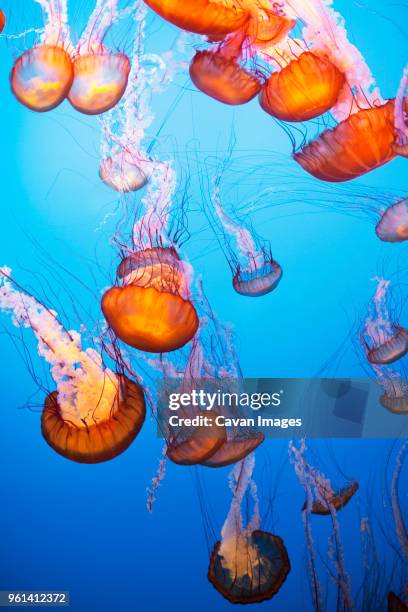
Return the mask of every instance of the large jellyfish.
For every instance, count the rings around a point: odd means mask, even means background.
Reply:
[[[73,107],[80,112],[91,115],[98,115],[111,109],[119,102],[125,92],[131,67],[129,59],[125,53],[109,51],[103,44],[106,35],[111,26],[127,13],[123,8],[123,12],[118,8],[119,0],[96,0],[95,7],[83,32],[76,48],[76,53],[73,58],[73,68],[74,76],[68,98]]]
[[[230,478],[230,485],[233,495],[232,503],[221,533],[221,541],[216,543],[211,554],[208,575],[209,582],[230,602],[243,604],[258,603],[272,598],[280,589],[290,570],[290,561],[283,541],[279,536],[260,530],[260,519],[256,485],[252,478],[255,465],[255,458],[253,454],[234,466]],[[249,490],[252,497],[253,509],[252,516],[245,526],[243,523],[242,508],[245,496]]]
[[[408,65],[404,70],[395,102],[395,123],[396,137],[394,147],[394,151],[399,155],[406,157],[408,157]]]
[[[127,449],[137,436],[145,420],[146,409],[143,390],[140,385],[104,366],[100,355],[92,348],[82,348],[81,336],[75,331],[65,329],[58,320],[55,312],[49,310],[34,298],[15,286],[11,279],[9,268],[3,267],[0,273],[0,311],[11,315],[14,326],[32,329],[38,343],[38,351],[51,367],[51,373],[58,389],[46,398],[42,418],[42,432],[46,441],[56,452],[73,461],[84,463],[96,463],[112,459]]]
[[[134,12],[134,18],[137,28],[132,54],[131,69],[129,76],[129,85],[120,103],[112,110],[101,117],[102,136],[102,158],[100,166],[100,177],[110,187],[120,193],[134,192],[145,186],[150,176],[151,161],[142,144],[146,130],[152,123],[154,116],[151,107],[152,94],[160,89],[161,85],[168,80],[167,72],[170,68],[166,64],[165,58],[144,51],[145,34],[145,19],[146,7],[141,3]]]
[[[278,285],[282,277],[282,269],[278,262],[273,259],[270,245],[261,241],[252,228],[246,227],[243,222],[233,219],[224,209],[221,201],[220,190],[220,176],[217,176],[212,194],[212,200],[214,205],[216,225],[223,235],[223,242],[222,247],[226,248],[228,261],[233,275],[233,287],[237,293],[249,297],[260,297],[273,291]],[[236,247],[231,243],[236,242]]]
[[[35,0],[42,7],[45,24],[38,44],[24,52],[14,63],[10,77],[11,89],[18,101],[30,109],[39,112],[49,111],[55,108],[68,96],[73,80],[73,69],[70,54],[71,46],[69,36],[67,8],[67,0]]]
[[[379,402],[390,411],[399,414],[404,414],[408,412],[408,388],[405,378],[398,369],[391,368],[390,364],[397,362],[408,352],[408,332],[393,321],[387,304],[390,282],[381,278],[376,278],[377,285],[374,297],[370,304],[362,335],[362,343],[365,350],[366,356],[384,391]]]

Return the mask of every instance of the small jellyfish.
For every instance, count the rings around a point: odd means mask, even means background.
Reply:
[[[300,122],[312,119],[323,114],[334,106],[345,83],[345,78],[343,74],[329,59],[311,52],[304,52],[297,58],[292,60],[279,71],[273,72],[263,87],[260,97],[260,104],[266,112],[281,120],[291,122]]]
[[[346,506],[359,488],[359,484],[355,481],[336,492],[332,491],[330,486],[327,493],[322,486],[318,498],[314,500],[310,508],[310,513],[318,515],[330,515],[332,508],[338,512]],[[308,508],[308,504],[306,501],[302,508],[302,512]]]
[[[217,238],[220,234],[224,237],[222,247],[228,254],[228,261],[233,274],[232,285],[236,292],[247,297],[261,297],[275,290],[281,280],[283,272],[281,266],[272,256],[270,245],[261,240],[253,228],[247,227],[240,220],[232,218],[222,206],[220,191],[221,175],[217,175],[212,196],[215,212],[210,221],[215,221]],[[234,241],[237,247],[233,246]]]
[[[266,8],[260,8],[256,7],[252,12],[249,22],[246,28],[246,32],[253,46],[257,49],[267,48],[277,44],[281,40],[286,37],[288,33],[292,30],[295,25],[295,19],[288,19],[285,14],[272,11]]]
[[[143,188],[148,181],[149,173],[147,169],[144,172],[142,168],[147,168],[148,163],[143,159],[138,159],[138,156],[132,154],[126,150],[121,150],[111,157],[107,157],[102,160],[100,166],[100,177],[105,184],[120,193],[127,193],[137,191]]]
[[[158,14],[167,21],[178,27],[191,32],[216,37],[223,37],[244,27],[249,18],[249,13],[241,7],[238,3],[228,4],[221,2],[215,2],[211,0],[185,0],[183,3],[178,0],[145,0],[146,4]]]
[[[73,80],[73,69],[70,56],[63,47],[41,44],[30,49],[23,53],[15,62],[10,75],[10,82],[12,91],[19,102],[32,110],[39,112],[49,111],[60,105],[69,93]]]
[[[109,460],[124,452],[136,438],[144,423],[146,412],[144,393],[140,385],[129,380],[121,374],[116,374],[104,365],[100,354],[93,348],[83,349],[81,335],[73,330],[67,331],[59,322],[56,314],[45,307],[32,296],[15,287],[11,280],[9,268],[2,268],[0,279],[0,311],[12,314],[14,326],[26,328],[31,328],[38,342],[38,353],[51,365],[51,373],[58,389],[46,398],[42,418],[42,431],[44,439],[59,454],[73,461],[91,464]]]
[[[328,129],[316,138],[301,148],[294,156],[295,161],[308,173],[321,180],[332,182],[338,182],[352,180],[383,165],[393,159],[395,155],[393,150],[394,138],[393,114],[394,102],[390,99],[386,104],[356,112],[340,123],[333,129]]]
[[[190,76],[192,81],[196,87],[209,96],[225,104],[232,105],[239,105],[247,103],[255,97],[259,92],[261,88],[261,84],[257,76],[249,72],[239,65],[238,59],[224,52],[222,48],[217,51],[198,51],[195,55],[190,65]]]
[[[382,241],[389,242],[402,242],[408,239],[408,199],[404,199],[389,207],[388,207],[382,215],[380,220],[377,225],[375,230],[377,235]]]
[[[0,33],[4,30],[6,23],[6,17],[4,11],[0,9]]]
[[[140,350],[157,353],[173,351],[179,349],[192,339],[197,331],[199,323],[197,314],[189,296],[188,275],[186,268],[174,248],[156,248],[136,252],[124,259],[119,267],[118,274],[122,281],[122,286],[109,289],[102,298],[102,310],[107,321],[117,337],[129,345]]]
[[[234,467],[230,479],[230,485],[233,495],[231,507],[223,527],[221,540],[215,544],[211,554],[208,575],[208,579],[219,593],[232,603],[243,604],[258,603],[272,598],[280,589],[290,570],[290,563],[286,548],[281,537],[259,529],[260,521],[259,508],[255,483],[252,479],[255,462],[254,456],[251,455]],[[253,499],[253,515],[244,527],[241,507],[248,489]]]
[[[367,351],[367,359],[371,364],[385,365],[393,363],[397,361],[407,354],[408,350],[408,330],[402,327],[396,325],[394,328],[394,334],[389,337],[380,344],[375,346]]]

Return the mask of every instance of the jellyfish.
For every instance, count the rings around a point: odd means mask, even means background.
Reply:
[[[408,118],[407,114],[408,110],[408,65],[404,70],[403,74],[397,94],[395,102],[395,114],[394,119],[396,136],[394,146],[394,152],[399,155],[406,157],[408,157]]]
[[[6,17],[4,11],[0,9],[0,33],[4,30],[6,23]]]
[[[250,0],[247,4],[251,14],[248,24],[246,28],[246,32],[251,44],[256,49],[268,48],[285,38],[295,25],[296,19],[288,18],[281,5],[275,4],[272,11],[269,3],[265,2],[261,3],[255,3]]]
[[[290,570],[289,558],[283,540],[278,536],[260,529],[260,519],[256,485],[252,478],[255,465],[254,455],[250,455],[243,461],[235,465],[230,476],[230,487],[233,494],[232,503],[221,533],[221,541],[216,542],[211,554],[208,575],[209,580],[218,592],[230,602],[243,604],[258,603],[272,598],[280,590]],[[253,505],[253,513],[246,525],[243,524],[242,505],[247,491],[252,495]]]
[[[118,274],[122,282],[122,286],[110,288],[102,297],[102,310],[107,321],[117,337],[129,345],[140,350],[156,353],[173,351],[182,347],[192,339],[197,331],[199,322],[195,309],[191,301],[188,278],[189,271],[174,248],[156,247],[133,253],[122,261]]]
[[[219,46],[215,51],[211,50],[198,51],[191,62],[190,67],[190,77],[196,87],[209,96],[225,104],[232,105],[239,105],[247,103],[257,95],[261,88],[261,83],[258,77],[241,66],[239,62],[241,58],[244,36],[240,33]]]
[[[244,27],[249,18],[248,12],[241,7],[240,3],[215,2],[211,0],[188,0],[182,3],[178,0],[145,0],[146,4],[160,16],[174,25],[190,32],[216,37],[223,37]]]
[[[331,182],[340,182],[354,179],[387,163],[395,157],[394,148],[393,100],[386,103],[368,109],[364,109],[352,114],[333,129],[328,129],[303,147],[294,156],[295,161],[307,172],[318,179]]]
[[[386,242],[402,242],[408,239],[408,199],[403,199],[387,208],[382,214],[380,220],[377,224],[375,231],[379,239]]]
[[[26,51],[18,57],[13,66],[10,76],[11,90],[19,102],[34,111],[41,112],[49,111],[60,105],[69,93],[73,80],[73,69],[70,54],[70,46],[67,11],[67,0],[36,0],[43,9],[45,24],[38,44]]]
[[[216,179],[212,195],[216,218],[216,222],[224,236],[229,262],[233,276],[232,284],[235,291],[240,294],[249,297],[260,297],[272,292],[279,284],[283,274],[282,269],[278,262],[273,259],[270,247],[267,243],[262,243],[252,228],[250,229],[230,217],[223,208],[220,193],[220,175]],[[235,251],[230,241],[235,241],[237,246]]]
[[[102,115],[100,120],[102,129],[102,159],[100,165],[100,176],[104,183],[119,193],[127,193],[137,191],[146,185],[150,177],[152,163],[144,147],[143,142],[147,128],[153,123],[154,115],[151,106],[152,94],[159,91],[169,80],[169,72],[171,68],[170,57],[164,53],[162,57],[156,54],[146,53],[144,46],[146,35],[145,28],[146,22],[145,18],[147,9],[143,3],[134,12],[134,21],[138,25],[131,57],[131,70],[129,76],[129,84],[121,101],[109,112]]]
[[[77,45],[76,52],[73,58],[73,80],[68,99],[73,107],[80,112],[89,115],[98,115],[111,109],[119,102],[126,90],[131,67],[129,59],[125,53],[119,52],[112,52],[104,46],[103,41],[109,29],[116,22],[126,13],[118,9],[118,0],[96,0],[95,7]]]
[[[304,438],[297,444],[289,442],[289,456],[297,477],[306,494],[306,503],[303,509],[303,520],[309,555],[309,565],[315,609],[323,609],[321,588],[316,569],[316,556],[310,518],[311,513],[331,515],[332,537],[333,546],[329,546],[329,555],[334,566],[336,574],[336,583],[339,589],[339,607],[346,609],[354,609],[350,580],[345,563],[344,551],[342,542],[336,505],[340,503],[339,508],[344,507],[345,498],[340,491],[337,495],[333,490],[330,480],[321,472],[309,463],[306,457],[306,442]],[[351,491],[351,497],[358,488],[358,484],[355,482],[345,489]]]
[[[140,385],[121,374],[116,374],[103,364],[101,356],[94,348],[83,348],[81,335],[75,331],[65,329],[58,320],[56,313],[48,309],[33,297],[19,288],[12,282],[10,268],[2,267],[0,277],[0,311],[11,315],[14,326],[32,329],[38,343],[38,353],[50,366],[57,389],[46,398],[42,415],[42,435],[51,448],[64,457],[76,462],[92,464],[112,459],[126,450],[136,438],[144,422],[146,411],[144,393]]]
[[[334,492],[329,486],[327,490],[323,487],[321,489],[321,493],[320,497],[314,500],[310,508],[310,513],[318,515],[330,515],[330,508],[334,508],[337,512],[344,508],[349,502],[357,491],[359,487],[358,483],[355,481],[342,488],[338,492]],[[306,510],[308,506],[307,500],[302,507],[302,511]]]
[[[329,110],[335,105],[344,86],[345,82],[344,74],[329,59],[306,50],[297,58],[293,59],[279,71],[273,72],[263,87],[260,97],[260,103],[264,111],[281,120],[292,122],[301,122],[315,118]]]
[[[393,368],[389,365],[398,362],[408,351],[404,339],[407,331],[393,321],[387,305],[389,294],[390,281],[375,277],[377,285],[375,294],[370,304],[368,314],[366,318],[361,340],[366,354],[367,360],[374,372],[384,392],[380,399],[381,405],[390,411],[397,414],[408,414],[408,388],[404,377],[398,369]]]

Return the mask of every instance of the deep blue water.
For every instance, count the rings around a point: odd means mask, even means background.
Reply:
[[[2,441],[0,447],[0,534],[0,589],[71,591],[71,608],[76,611],[228,610],[231,606],[207,583],[208,547],[218,535],[230,503],[226,469],[208,472],[170,465],[152,516],[146,510],[146,489],[157,467],[161,449],[153,421],[147,422],[135,444],[115,461],[95,466],[76,465],[55,454],[41,438],[39,411],[26,406],[37,389],[10,336],[11,322],[2,316],[0,385],[2,390]],[[273,206],[273,192],[268,206],[253,217],[255,226],[272,244],[274,253],[285,270],[279,290],[258,300],[247,300],[232,292],[230,271],[205,218],[191,212],[192,237],[184,248],[202,279],[208,299],[221,321],[233,323],[241,365],[246,377],[313,376],[329,361],[328,369],[350,377],[364,374],[350,338],[342,361],[333,355],[363,314],[374,289],[373,276],[404,271],[404,245],[381,245],[364,211],[348,217],[337,204],[337,187],[325,187],[324,208],[302,203],[294,197],[299,174],[290,160],[290,143],[283,131],[260,110],[257,102],[231,110],[187,87],[175,107],[171,104],[179,96],[182,79],[156,98],[157,120],[148,134],[152,137],[165,117],[159,148],[162,154],[174,155],[185,174],[189,158],[223,157],[233,128],[236,140],[234,155],[247,168],[266,166],[272,186],[279,183],[278,161],[285,166],[288,205]],[[8,77],[17,48],[22,50],[24,41],[6,43],[0,38],[1,181],[2,210],[0,263],[12,267],[16,280],[59,311],[64,321],[75,327],[81,317],[89,328],[101,317],[96,299],[112,277],[116,259],[108,240],[121,214],[114,196],[98,179],[99,127],[96,119],[78,115],[67,103],[50,113],[38,115],[19,105],[9,92]],[[347,566],[355,593],[363,581],[359,520],[366,515],[372,522],[384,576],[396,590],[402,588],[396,573],[391,577],[396,551],[385,476],[392,440],[311,442],[312,458],[340,486],[346,477],[359,480],[360,493],[340,516]],[[306,567],[305,544],[300,510],[304,497],[287,458],[287,443],[267,441],[257,455],[257,478],[266,528],[283,537],[290,555],[292,571],[277,597],[261,606],[274,610],[312,610]],[[350,35],[365,55],[386,98],[395,95],[407,54],[407,6],[372,0],[364,4],[345,0],[334,3],[346,18]],[[398,159],[354,184],[373,188],[380,193],[406,191],[406,161]],[[177,33],[157,19],[152,22],[152,40],[163,50]],[[23,338],[36,373],[48,386],[50,382],[28,331]],[[13,7],[13,26],[18,32],[29,26],[27,19],[38,14],[25,0],[21,14]],[[315,542],[324,557],[327,551],[328,526],[315,520]],[[193,171],[191,199],[197,205],[205,196]],[[75,15],[82,20],[91,3],[84,0]],[[200,499],[212,518],[205,528]],[[405,473],[402,502],[406,504],[407,477]],[[32,402],[39,406],[44,398],[38,392]],[[331,599],[326,609],[336,610]],[[6,14],[11,0],[3,3]],[[310,180],[311,194],[317,186]],[[347,197],[353,202],[352,186]]]

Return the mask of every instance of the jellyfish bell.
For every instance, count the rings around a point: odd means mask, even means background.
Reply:
[[[318,179],[331,182],[339,182],[351,180],[377,168],[392,160],[396,156],[393,148],[395,137],[393,119],[394,100],[390,100],[384,104],[356,112],[340,123],[333,129],[328,129],[315,139],[307,144],[293,156],[296,162],[307,172]]]
[[[212,0],[185,0],[183,3],[178,0],[145,0],[146,4],[159,15],[167,21],[180,28],[194,33],[211,36],[219,37],[223,37],[242,28],[246,23],[249,17],[249,13],[241,7],[239,2],[233,1],[228,3],[220,2],[215,2]]]
[[[243,604],[258,603],[270,599],[278,592],[285,580],[290,570],[289,558],[283,541],[280,537],[261,530],[256,530],[246,537],[247,542],[240,542],[241,546],[236,546],[233,556],[235,564],[226,564],[222,549],[222,542],[217,542],[212,551],[208,573],[208,579],[220,594],[232,603]]]
[[[394,335],[393,335],[382,343],[372,348],[367,351],[367,358],[370,363],[378,365],[384,365],[391,364],[397,361],[407,354],[408,350],[408,330],[399,326],[394,326]]]
[[[11,89],[18,101],[33,111],[42,112],[50,111],[60,105],[69,93],[73,80],[73,69],[71,59],[68,53],[60,46],[41,44],[26,51],[14,62],[10,77]]]
[[[408,239],[408,199],[404,199],[391,206],[386,209],[377,225],[375,231],[379,239],[386,242],[402,242]]]
[[[326,501],[319,499],[315,499],[310,509],[310,513],[318,515],[330,515],[333,507],[335,511],[339,511],[347,505],[359,488],[359,484],[356,481],[341,489],[336,493],[331,492]],[[307,509],[307,502],[305,502],[302,508],[302,512]]]
[[[198,51],[195,55],[190,65],[190,77],[195,86],[201,91],[207,95],[227,105],[239,105],[247,103],[255,97],[259,92],[261,88],[261,84],[258,78],[240,66],[236,58],[227,56],[220,51],[207,51]]]
[[[408,414],[408,397],[404,395],[395,394],[391,394],[386,392],[380,398],[380,404],[389,411],[393,413],[393,414],[402,415]]]
[[[264,266],[248,269],[239,268],[233,279],[233,287],[237,293],[250,297],[259,297],[267,294],[273,291],[278,285],[282,277],[283,272],[281,267],[276,261],[272,260],[265,262]]]
[[[236,463],[242,460],[249,455],[262,444],[265,438],[263,434],[259,432],[251,432],[251,435],[240,438],[238,437],[227,438],[217,450],[208,458],[200,463],[207,467],[215,468],[228,466]]]
[[[126,450],[135,439],[143,426],[146,414],[144,394],[140,385],[124,377],[120,377],[118,386],[114,395],[110,394],[109,398],[105,398],[106,388],[93,406],[89,405],[87,396],[83,398],[83,402],[79,409],[80,416],[76,416],[59,401],[57,392],[50,393],[46,399],[42,417],[42,433],[48,444],[59,454],[75,462],[91,464],[102,462],[112,459]]]
[[[73,60],[73,81],[68,97],[71,104],[79,112],[90,115],[96,115],[104,113],[116,106],[125,92],[131,67],[127,55],[123,53],[112,53],[104,49],[77,55]]]
[[[336,103],[345,84],[345,75],[328,59],[306,50],[298,58],[291,61],[281,70],[273,73],[263,87],[260,97],[260,105],[266,112],[280,120],[291,122],[300,122],[316,118],[331,109]]]
[[[138,191],[146,185],[149,179],[148,162],[143,160],[135,159],[129,151],[125,150],[117,153],[110,157],[106,157],[101,161],[100,168],[100,177],[105,184],[114,190],[120,193],[126,193]]]
[[[178,429],[177,433],[172,435],[168,443],[166,455],[174,464],[189,466],[201,464],[213,456],[224,444],[226,440],[226,432],[224,427],[216,424],[215,420],[217,415],[215,411],[196,411],[196,413],[190,415],[192,425],[182,426]]]
[[[271,47],[286,37],[295,25],[295,20],[286,17],[278,14],[268,9],[264,8],[261,10],[257,10],[256,13],[250,20],[247,27],[247,33],[252,44],[257,48]]]
[[[137,252],[122,261],[117,274],[122,280],[122,286],[114,287],[108,290],[102,298],[102,312],[116,336],[128,345],[143,351],[158,353],[177,350],[189,342],[197,332],[199,321],[195,308],[190,300],[186,267],[174,249],[157,247]]]

